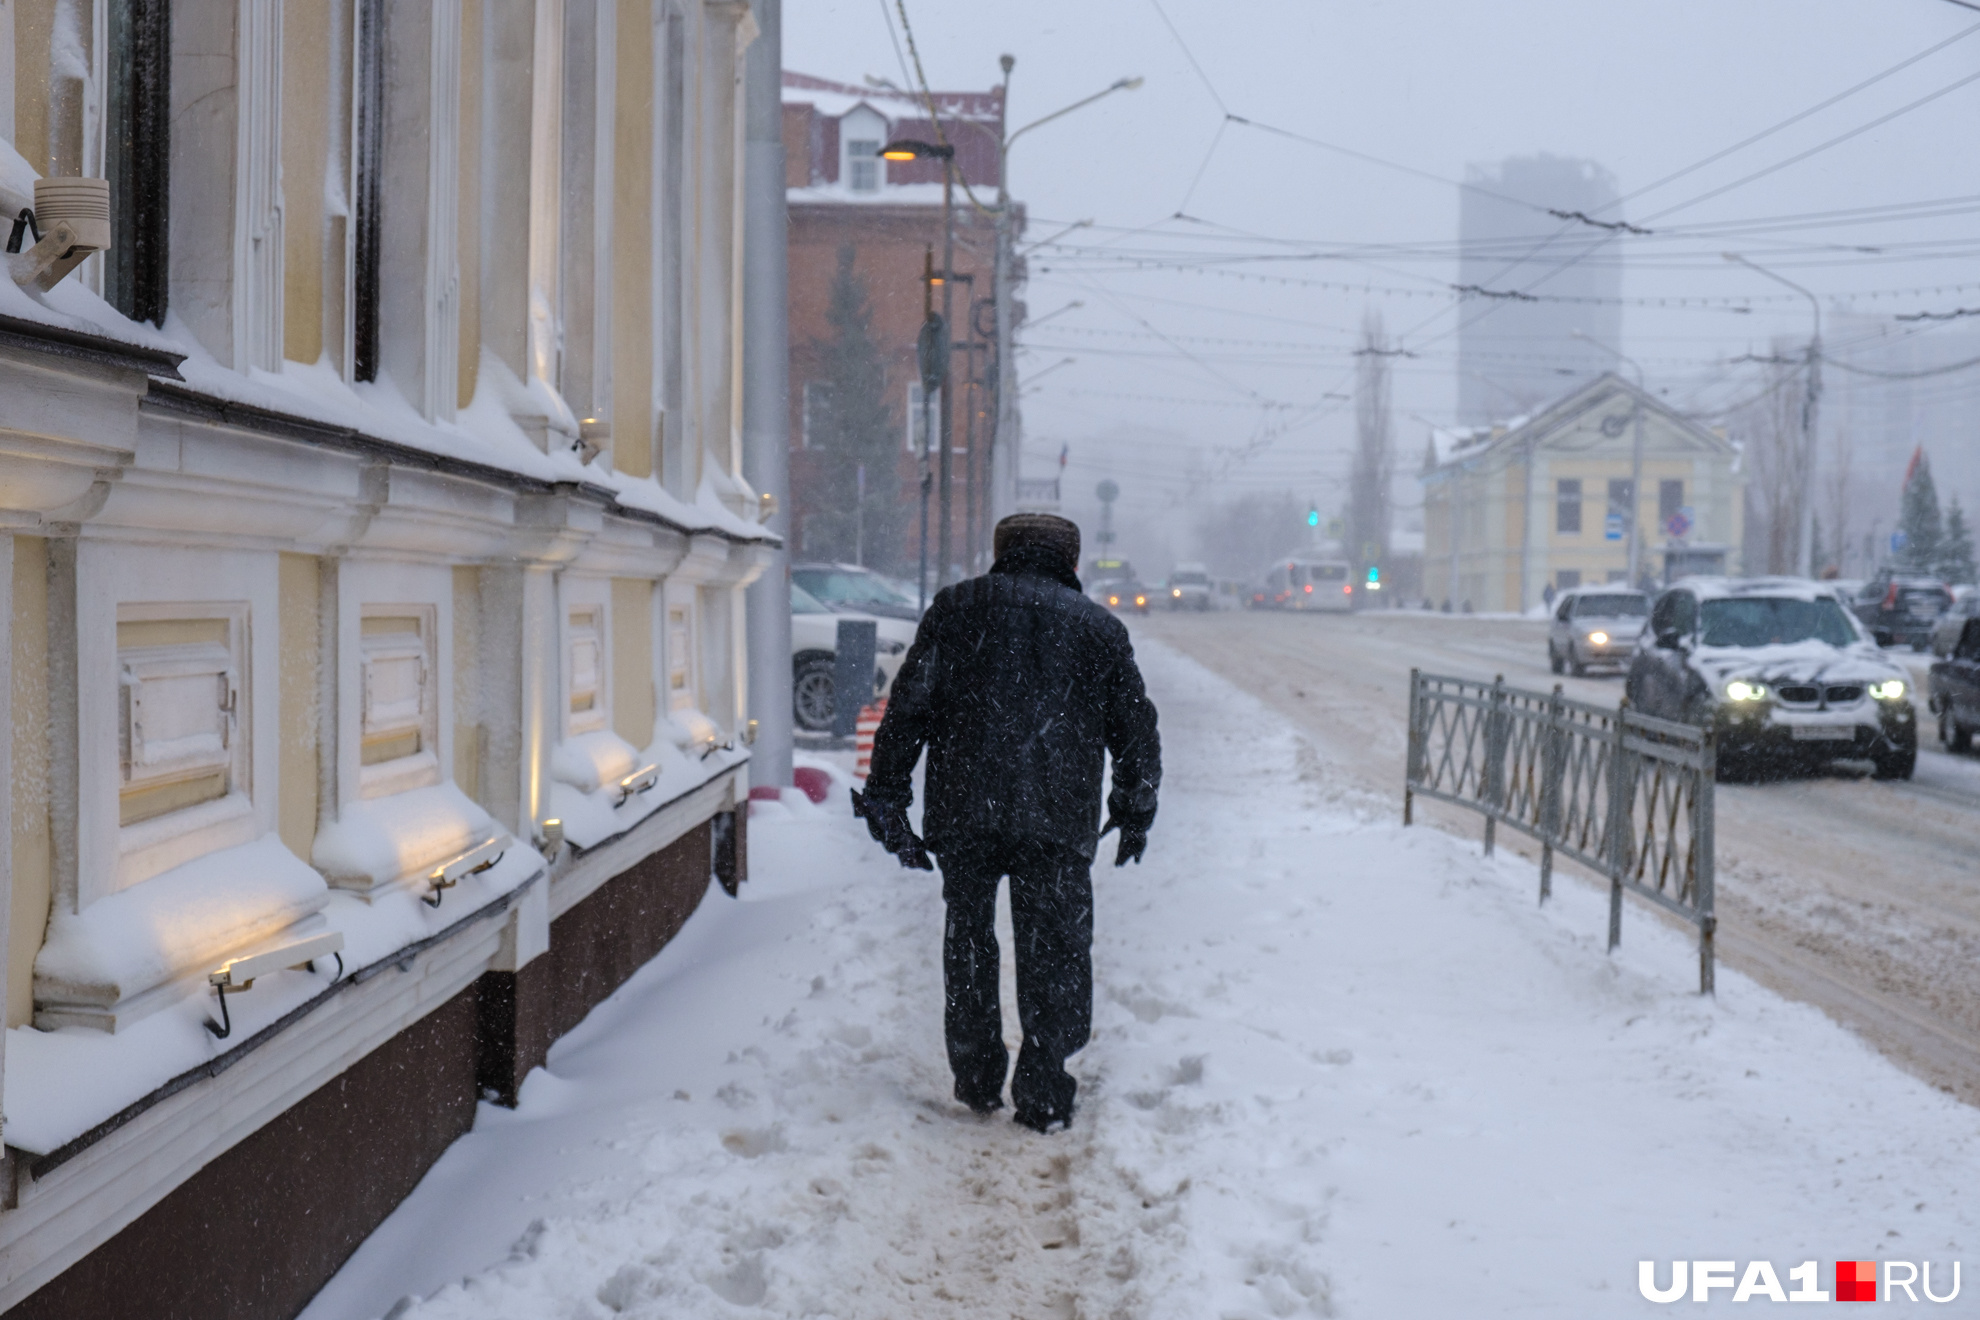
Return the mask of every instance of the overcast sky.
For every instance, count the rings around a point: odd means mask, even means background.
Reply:
[[[1452,297],[1459,180],[1468,166],[1539,152],[1596,160],[1614,174],[1627,200],[1615,216],[1665,231],[1628,247],[1624,298],[1752,299],[1751,310],[1624,308],[1624,347],[1674,399],[1702,410],[1736,399],[1755,368],[1723,366],[1726,357],[1809,333],[1808,304],[1717,255],[1732,246],[1810,286],[1831,306],[1876,315],[1980,306],[1980,240],[1969,243],[1978,211],[1833,228],[1674,239],[1670,227],[1980,195],[1980,80],[1721,196],[1694,200],[1980,73],[1980,32],[1719,162],[1637,197],[1631,195],[1980,23],[1980,13],[1940,0],[1659,0],[1654,5],[1545,0],[1109,0],[1008,0],[972,5],[906,0],[928,81],[937,88],[991,87],[1001,52],[1017,56],[1009,119],[1015,128],[1132,73],[1147,81],[1028,136],[1012,153],[1012,189],[1030,207],[1030,240],[1046,239],[1078,219],[1095,222],[1064,241],[1174,259],[1201,249],[1260,255],[1299,250],[1266,240],[1295,240],[1330,259],[1246,264],[1246,273],[1116,269],[1117,258],[1035,251],[1027,300],[1034,319],[1077,299],[1084,304],[1028,331],[1023,367],[1035,374],[1071,355],[1024,399],[1028,474],[1051,475],[1062,442],[1071,446],[1070,488],[1115,475],[1144,520],[1188,496],[1270,487],[1320,496],[1344,470],[1352,407],[1351,345],[1367,308],[1419,356],[1397,363],[1397,444],[1412,471],[1428,424],[1453,420],[1455,323],[1478,309]],[[903,80],[886,0],[786,0],[785,66],[855,82],[868,73]],[[1229,120],[1228,114],[1389,160],[1387,168]],[[1980,399],[1980,370],[1932,382],[1938,397]],[[1952,354],[1980,320],[1934,329]],[[1379,242],[1407,249],[1373,256],[1356,248]],[[1949,239],[1930,253],[1906,245]]]

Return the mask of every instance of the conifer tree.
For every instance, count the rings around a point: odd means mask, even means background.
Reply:
[[[901,519],[898,483],[898,430],[887,400],[885,361],[871,331],[872,314],[865,282],[856,269],[856,247],[849,243],[840,247],[825,318],[831,334],[818,345],[825,394],[813,429],[812,446],[821,452],[805,524],[804,556],[850,562],[861,549],[866,563],[889,568],[896,562]],[[859,470],[865,468],[865,500],[859,494]]]
[[[1976,566],[1975,545],[1958,497],[1954,496],[1949,503],[1937,563],[1937,575],[1950,584],[1973,584],[1980,575],[1980,566]]]
[[[1927,457],[1921,453],[1904,488],[1901,501],[1899,528],[1904,534],[1905,543],[1897,558],[1898,567],[1907,572],[1930,573],[1937,570],[1944,533],[1941,512]]]

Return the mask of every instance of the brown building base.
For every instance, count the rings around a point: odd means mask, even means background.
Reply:
[[[414,1187],[452,1142],[471,1128],[478,1096],[513,1105],[523,1076],[546,1060],[549,1048],[677,934],[706,892],[712,859],[711,825],[704,824],[606,883],[552,923],[549,952],[514,973],[490,972],[210,1164],[100,1248],[26,1299],[8,1315],[25,1320],[287,1320],[298,1312]]]

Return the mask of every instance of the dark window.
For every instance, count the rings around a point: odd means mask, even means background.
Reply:
[[[109,64],[106,93],[105,167],[112,207],[112,246],[104,257],[107,300],[128,318],[162,324],[167,311],[169,214],[170,21],[168,0],[111,0],[108,8]]]
[[[1608,507],[1610,513],[1623,515],[1626,527],[1631,513],[1632,503],[1632,483],[1630,479],[1610,479],[1608,483]]]
[[[1578,479],[1559,479],[1557,483],[1556,533],[1577,534],[1582,531],[1582,482]],[[1575,583],[1561,582],[1562,586],[1575,585],[1579,581],[1577,573]]]
[[[353,126],[354,162],[352,308],[353,332],[353,377],[359,380],[376,380],[379,364],[381,228],[380,219],[384,99],[384,0],[357,0],[355,116]]]
[[[1577,587],[1581,584],[1582,576],[1580,570],[1570,569],[1562,569],[1557,571],[1556,578],[1556,584],[1559,589],[1566,590]]]
[[[1666,479],[1659,482],[1659,517],[1660,525],[1682,510],[1684,506],[1684,482],[1680,479]]]

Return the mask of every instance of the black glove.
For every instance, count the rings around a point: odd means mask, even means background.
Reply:
[[[1125,815],[1117,817],[1110,813],[1109,820],[1101,832],[1101,837],[1118,828],[1120,832],[1119,844],[1115,863],[1118,868],[1131,860],[1139,864],[1146,847],[1153,818],[1153,812],[1145,814]]]
[[[854,789],[851,793],[852,812],[855,816],[866,820],[871,835],[887,851],[897,857],[904,868],[932,871],[934,866],[926,851],[923,840],[913,833],[904,808],[875,803]]]

